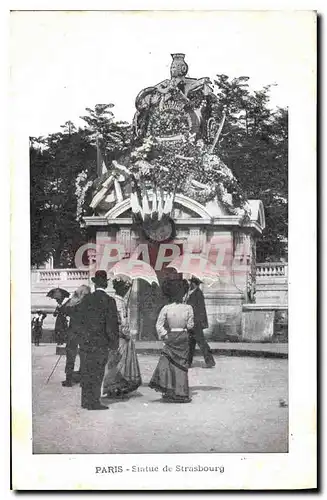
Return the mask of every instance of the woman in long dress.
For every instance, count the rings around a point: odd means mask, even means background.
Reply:
[[[176,403],[186,403],[191,401],[189,390],[188,377],[189,332],[194,327],[194,316],[192,306],[183,303],[183,297],[185,292],[182,282],[175,280],[171,280],[163,284],[163,293],[170,299],[170,304],[164,306],[160,312],[156,325],[158,335],[164,342],[164,346],[157,366],[149,383],[149,387],[162,393],[165,400]]]
[[[56,317],[55,328],[54,332],[55,332],[54,336],[56,344],[59,345],[63,345],[67,340],[67,333],[68,325],[67,318],[63,311],[63,299],[56,299],[58,305],[57,306],[53,314],[54,317]]]
[[[130,335],[128,316],[127,298],[130,292],[131,284],[122,280],[116,279],[112,281],[115,292],[115,298],[117,307],[119,322],[119,328],[120,344],[118,353],[119,355],[118,360],[115,353],[109,355],[108,361],[102,386],[102,397],[112,398],[122,396],[135,391],[142,383],[141,375],[134,342]]]

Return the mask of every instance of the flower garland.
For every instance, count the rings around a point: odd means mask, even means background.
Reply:
[[[211,190],[205,202],[209,201],[216,195],[225,208],[230,213],[237,213],[237,209],[243,209],[246,215],[248,212],[247,203],[247,199],[237,180],[234,176],[229,168],[222,162],[218,156],[206,152],[203,154],[202,161],[202,169],[200,170],[199,181],[205,184],[212,186]]]
[[[138,181],[142,184],[150,184],[168,192],[173,192],[177,190],[181,190],[188,177],[195,172],[199,159],[198,155],[192,151],[192,144],[186,135],[179,140],[169,141],[160,141],[151,136],[145,139],[142,145],[133,151],[131,155],[132,163],[131,170]]]
[[[87,176],[87,171],[83,170],[85,171],[80,172],[76,179],[75,188],[75,193],[77,200],[76,216],[76,220],[79,220],[82,215],[83,211],[84,203],[86,194],[89,188],[93,183],[93,181],[91,180],[87,181],[88,175]]]
[[[177,191],[203,204],[207,203],[217,197],[228,213],[238,213],[242,209],[244,221],[250,214],[247,204],[247,199],[238,182],[228,167],[222,162],[218,156],[208,152],[208,148],[202,140],[195,141],[194,135],[187,133],[176,140],[160,140],[152,136],[145,138],[142,144],[131,153],[132,164],[131,169],[139,184],[148,184],[169,192]],[[192,184],[193,179],[206,186],[200,189]]]
[[[158,137],[167,137],[180,134],[185,134],[189,131],[190,125],[188,117],[186,114],[181,113],[181,110],[177,109],[170,109],[158,109],[154,111],[151,117],[149,122],[148,129],[153,136]]]

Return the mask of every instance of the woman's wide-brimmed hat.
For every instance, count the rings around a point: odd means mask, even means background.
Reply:
[[[108,282],[107,273],[105,270],[98,270],[97,272],[96,270],[95,276],[90,279],[96,284],[103,284]]]
[[[190,279],[190,282],[192,282],[196,284],[197,285],[199,285],[203,283],[203,281],[202,281],[198,278],[196,276],[192,276]]]
[[[163,294],[169,298],[170,299],[176,299],[180,298],[184,295],[185,291],[182,281],[177,279],[170,279],[168,278],[163,282],[162,287]]]
[[[112,284],[115,291],[118,295],[120,295],[124,296],[131,287],[132,286],[132,282],[124,279],[116,278],[112,280]]]

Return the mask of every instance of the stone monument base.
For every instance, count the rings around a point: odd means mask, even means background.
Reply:
[[[278,305],[254,304],[244,304],[242,314],[242,341],[257,342],[272,342],[287,341],[287,306]]]
[[[220,291],[204,292],[206,306],[208,318],[209,328],[204,331],[205,335],[208,340],[221,342],[228,341],[240,341],[242,336],[242,308],[244,299],[243,294],[232,288]]]

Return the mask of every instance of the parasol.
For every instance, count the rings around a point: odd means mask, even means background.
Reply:
[[[115,277],[119,277],[123,279],[132,280],[137,279],[141,279],[145,281],[151,285],[153,282],[159,286],[158,278],[155,271],[150,265],[143,261],[136,259],[123,259],[118,262],[110,269],[109,273]]]
[[[220,280],[216,265],[212,262],[205,256],[197,254],[183,254],[176,258],[171,262],[167,266],[167,268],[173,268],[179,273],[195,276],[197,278],[202,281],[207,281],[212,284]]]
[[[57,300],[62,300],[70,296],[70,293],[66,290],[58,287],[52,289],[47,293],[47,297]]]

